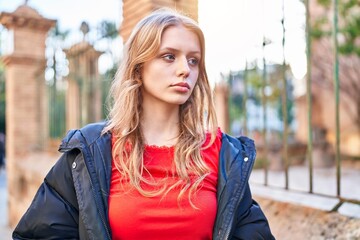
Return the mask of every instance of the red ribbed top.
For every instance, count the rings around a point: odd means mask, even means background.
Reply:
[[[216,193],[218,170],[218,160],[221,143],[221,132],[219,128],[214,144],[209,148],[202,151],[202,156],[210,170],[210,174],[204,179],[202,187],[198,191],[192,201],[198,209],[192,208],[187,198],[188,194],[186,193],[179,203],[177,199],[180,189],[178,188],[171,190],[167,195],[158,197],[145,197],[132,188],[127,180],[123,180],[122,187],[120,184],[120,175],[113,162],[111,180],[109,202],[109,218],[112,235],[112,239],[133,240],[155,240],[170,239],[174,240],[195,239],[212,239],[212,231],[215,220],[217,207]],[[173,168],[174,147],[166,147],[146,146],[144,153],[144,162],[146,167],[154,179],[162,179],[168,177],[166,182],[170,185],[178,180],[178,176],[171,177]],[[211,139],[209,133],[205,145]],[[144,186],[145,189],[151,189],[151,186]]]

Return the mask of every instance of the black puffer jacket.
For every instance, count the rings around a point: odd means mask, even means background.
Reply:
[[[110,186],[111,164],[111,134],[100,135],[105,123],[95,123],[78,130],[70,131],[64,139],[59,150],[64,153],[45,178],[29,208],[18,224],[13,233],[13,239],[111,239],[111,233],[108,218],[108,198]],[[273,239],[267,220],[259,206],[252,198],[249,187],[248,180],[255,158],[255,147],[253,141],[244,137],[237,139],[223,133],[219,165],[219,172],[217,196],[218,202],[218,209],[213,234],[213,239],[221,240],[230,239],[244,239],[248,240],[261,239]]]

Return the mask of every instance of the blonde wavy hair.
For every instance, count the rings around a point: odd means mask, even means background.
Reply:
[[[188,197],[192,207],[191,197],[201,185],[205,177],[209,174],[209,170],[202,158],[201,153],[207,132],[211,133],[211,140],[207,147],[212,144],[216,136],[217,124],[212,95],[205,67],[205,44],[203,32],[195,21],[188,17],[173,10],[163,8],[155,11],[143,19],[136,25],[124,47],[124,56],[117,72],[110,91],[112,102],[112,106],[109,113],[109,121],[103,132],[111,132],[115,137],[112,153],[115,165],[123,178],[129,179],[131,185],[144,196],[149,197],[164,195],[172,189],[180,187],[179,199],[188,191]],[[192,94],[185,104],[180,106],[179,136],[178,141],[174,147],[174,166],[179,179],[175,184],[168,186],[165,179],[159,182],[143,177],[143,173],[148,171],[144,165],[143,156],[145,144],[141,129],[142,107],[142,98],[141,91],[142,87],[141,70],[143,64],[156,56],[160,47],[162,34],[169,26],[183,26],[198,36],[201,48],[201,57],[199,65],[199,74],[197,82]],[[153,190],[145,190],[142,184],[151,185]]]

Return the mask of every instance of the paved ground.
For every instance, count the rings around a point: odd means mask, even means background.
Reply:
[[[326,195],[336,196],[336,170],[333,166],[332,168],[322,168],[314,169],[313,174],[313,192]],[[341,196],[345,198],[356,199],[360,200],[360,169],[343,168],[341,172]],[[310,184],[308,167],[304,166],[294,166],[289,169],[289,189],[300,191],[308,192]],[[282,171],[269,171],[268,176],[268,184],[277,187],[285,187],[285,173]],[[264,170],[253,170],[250,181],[258,183],[264,183]]]
[[[336,198],[337,193],[336,182],[336,171],[335,167],[327,168],[318,168],[313,170],[313,194],[308,194],[310,184],[308,167],[304,166],[294,166],[289,168],[289,189],[292,191],[285,191],[285,176],[284,171],[268,171],[268,183],[270,187],[265,187],[263,186],[265,175],[263,170],[253,170],[250,178],[250,182],[252,186],[252,192],[257,195],[278,201],[294,203],[327,211],[332,210],[339,202],[338,198]],[[357,166],[349,166],[347,165],[341,169],[340,193],[341,191],[340,197],[360,201],[360,168]],[[349,203],[343,203],[337,212],[350,217],[360,218],[360,205]]]

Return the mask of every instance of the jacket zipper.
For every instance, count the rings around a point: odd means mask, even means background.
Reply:
[[[98,212],[100,216],[100,219],[102,223],[105,228],[106,232],[106,234],[109,240],[111,240],[110,232],[107,226],[105,219],[104,219],[102,214],[101,214],[99,210]],[[95,199],[97,209],[99,209],[98,201],[96,201],[97,197],[96,199],[95,189],[93,185],[93,180],[90,174],[89,173],[90,178],[90,182],[92,191],[93,198]],[[84,154],[83,155],[83,150],[80,148],[78,148],[80,151],[82,155],[84,161],[85,161]],[[72,149],[74,148],[62,148],[62,152],[63,150],[64,152],[68,150]]]
[[[77,148],[81,152],[84,162],[85,160],[84,153],[82,153],[86,150],[80,147],[60,146],[59,152],[65,152],[72,149]],[[103,216],[99,210],[98,212],[100,216],[100,219],[106,231],[106,234],[109,240],[111,240],[110,231],[107,226],[106,222]],[[90,178],[90,182],[92,191],[92,194],[96,204],[97,209],[100,209],[99,206],[98,202],[96,197],[95,190],[93,183],[93,179],[91,175],[89,173]],[[86,143],[86,139],[84,139],[85,141]],[[86,166],[86,163],[85,164]]]
[[[226,228],[224,236],[224,240],[228,240],[229,239],[230,231],[233,223],[233,221],[231,225],[230,223]],[[247,161],[246,163],[242,163],[247,165],[245,166],[243,166],[241,171],[243,172],[243,169],[246,168],[247,168],[246,174],[247,173],[248,175],[249,166],[250,166]],[[238,199],[237,204],[242,200],[242,197]],[[244,186],[239,186],[242,187],[242,191],[243,191],[245,190]],[[246,176],[247,181],[248,180],[248,176]],[[235,214],[235,213],[236,212],[232,213]],[[251,163],[253,160],[252,158],[252,160]]]
[[[109,234],[109,230],[106,224],[105,218],[104,220],[102,213],[101,215],[100,211],[98,211],[102,222],[105,228],[106,232],[106,234],[109,240],[111,239],[110,235]],[[93,186],[92,178],[90,176],[90,181],[91,187],[93,191],[92,190],[92,194],[96,202],[97,207],[98,210],[99,208],[99,206],[97,201],[96,201],[96,197],[95,190]]]
[[[93,179],[91,175],[89,173],[90,178],[90,182],[92,190],[92,194],[95,200],[97,209],[100,209],[99,206],[97,199],[97,197],[95,193],[95,189],[93,183]],[[103,225],[106,231],[106,234],[109,240],[111,239],[110,235],[109,234],[109,230],[107,226],[106,222],[103,216],[99,210],[98,212],[99,214]],[[84,154],[83,156],[83,157],[85,161]]]

